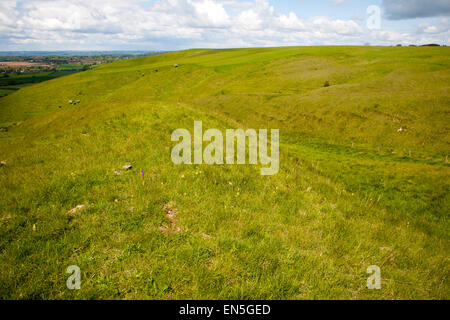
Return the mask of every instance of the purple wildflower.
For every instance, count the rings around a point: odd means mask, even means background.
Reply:
[[[144,170],[141,170],[141,175],[143,179],[145,179],[145,175]]]

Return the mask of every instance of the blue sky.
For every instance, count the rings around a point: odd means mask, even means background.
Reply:
[[[171,50],[197,47],[210,48],[303,45],[362,45],[368,43],[372,45],[421,44],[431,43],[450,44],[450,0],[244,0],[155,0],[151,1],[133,0],[0,0],[0,51],[20,50]],[[369,6],[377,6],[380,11],[380,27],[368,27],[367,20],[375,18],[366,12]]]

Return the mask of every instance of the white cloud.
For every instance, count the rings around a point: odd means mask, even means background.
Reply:
[[[431,25],[432,24],[424,23],[420,24],[418,29],[419,33],[432,34],[434,34],[449,33],[450,29],[450,24],[448,19],[443,17],[440,21],[435,24]]]
[[[207,26],[225,26],[230,23],[228,15],[222,4],[216,3],[210,0],[206,0],[198,3],[194,3],[195,10],[198,18],[201,22]]]
[[[0,32],[4,33],[10,31],[12,31],[14,27],[15,29],[17,18],[18,20],[19,12],[17,8],[17,1],[9,0],[2,0],[0,3]]]

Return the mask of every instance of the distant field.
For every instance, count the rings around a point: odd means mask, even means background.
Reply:
[[[0,69],[11,68],[22,68],[33,66],[48,66],[48,64],[43,63],[25,62],[15,62],[17,61],[9,62],[1,62],[0,60]]]
[[[450,250],[450,170],[448,160],[450,148],[450,48],[438,47],[397,48],[379,47],[292,47],[220,50],[189,50],[107,64],[95,69],[28,86],[0,99],[0,161],[7,163],[0,168],[0,298],[9,299],[450,299]],[[204,128],[280,129],[280,172],[273,177],[261,176],[258,166],[174,165],[170,159],[172,130],[184,127],[192,132],[195,120],[202,120]],[[82,290],[69,291],[66,287],[66,268],[72,264],[82,268]],[[382,290],[367,290],[367,267],[373,265],[381,267]],[[133,164],[133,170],[123,171],[122,165]],[[144,182],[139,170],[146,172]],[[69,211],[82,204],[82,209]],[[80,100],[77,105],[67,103]]]
[[[80,63],[76,64],[74,63],[70,63],[72,64],[62,64],[58,66],[58,69],[61,70],[76,70],[81,71],[83,69],[84,65]]]

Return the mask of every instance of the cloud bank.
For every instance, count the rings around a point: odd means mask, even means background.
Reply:
[[[168,50],[197,47],[212,47],[216,48],[235,47],[299,45],[360,45],[367,42],[382,45],[437,42],[446,43],[449,39],[448,24],[419,26],[415,34],[385,30],[367,30],[364,20],[340,19],[324,16],[303,18],[292,12],[285,14],[281,13],[267,0],[248,0],[244,2],[233,0],[220,1],[212,0],[169,0],[161,1],[123,0],[0,0],[0,50],[58,50],[143,49],[148,50],[157,49]],[[391,10],[393,3],[402,1],[385,1],[385,6]]]

